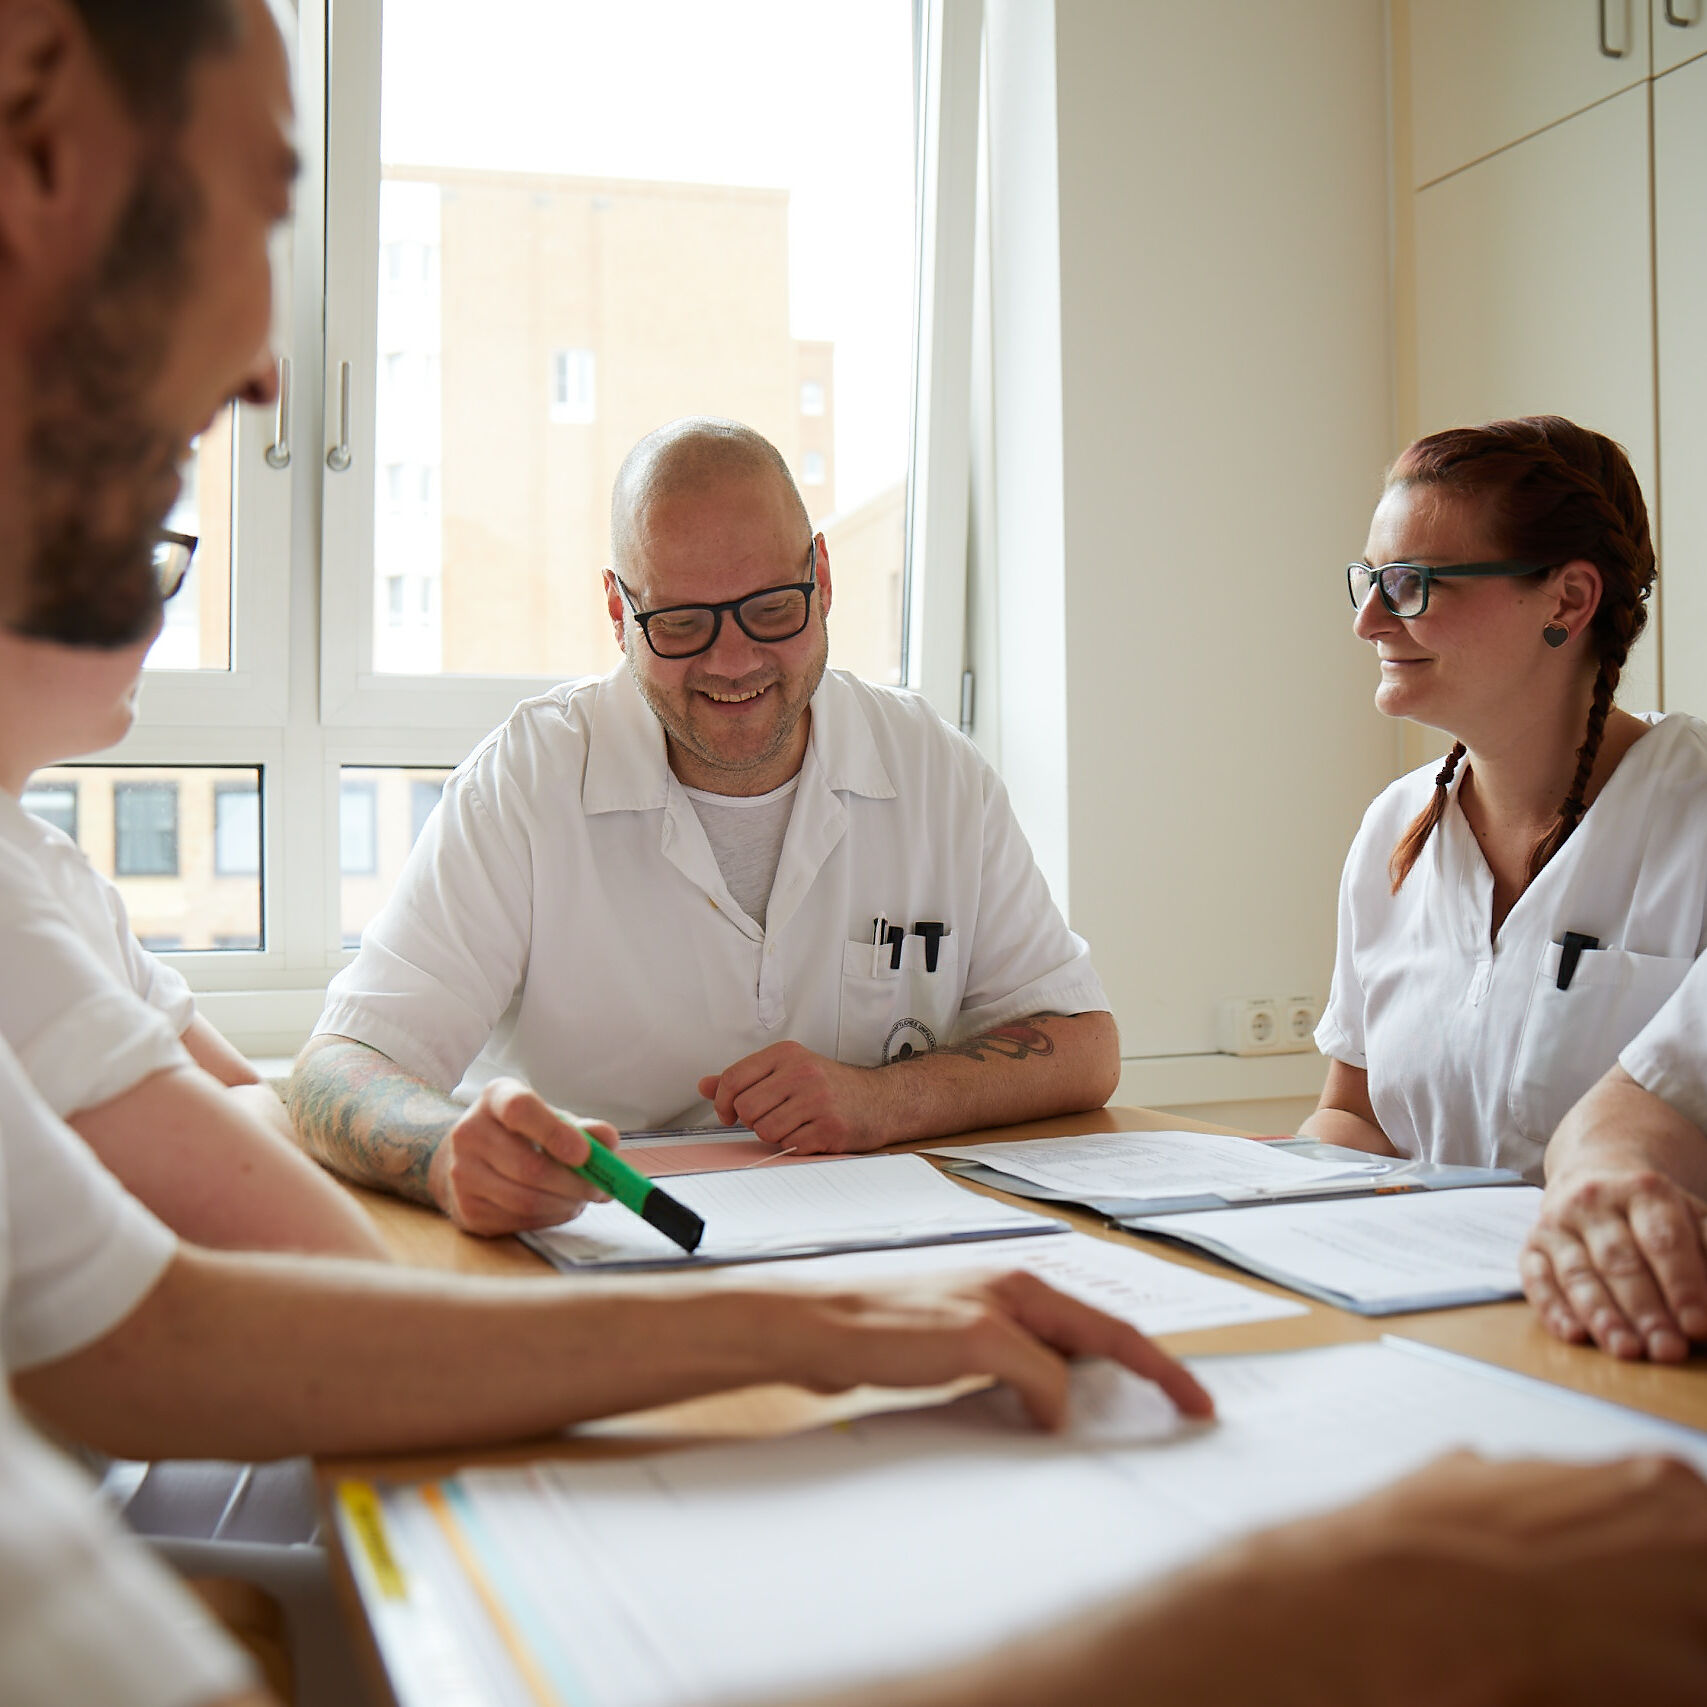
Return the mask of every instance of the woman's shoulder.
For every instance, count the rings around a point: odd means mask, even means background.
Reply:
[[[1359,833],[1359,840],[1372,836],[1388,836],[1394,842],[1431,800],[1438,775],[1445,761],[1444,754],[1397,778],[1378,794],[1366,810]]]

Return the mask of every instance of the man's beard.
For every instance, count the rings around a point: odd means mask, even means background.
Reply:
[[[105,253],[60,319],[31,353],[31,411],[25,449],[31,544],[24,615],[12,625],[19,634],[76,646],[115,648],[140,640],[159,617],[161,603],[153,549],[175,488],[171,475],[184,446],[146,417],[147,394],[168,360],[173,323],[184,293],[188,239],[199,221],[200,195],[186,168],[169,150],[152,150]]]

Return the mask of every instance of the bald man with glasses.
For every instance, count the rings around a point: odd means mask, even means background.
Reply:
[[[826,669],[831,565],[782,457],[762,436],[732,421],[689,418],[653,432],[631,451],[615,483],[606,601],[624,663],[606,679],[568,684],[523,705],[459,770],[356,960],[337,980],[292,1084],[290,1110],[312,1154],[352,1179],[437,1205],[468,1231],[493,1234],[554,1224],[578,1212],[589,1191],[559,1158],[501,1117],[521,1088],[624,1129],[742,1122],[767,1141],[803,1154],[873,1150],[889,1143],[1101,1106],[1119,1080],[1118,1033],[1085,946],[1060,917],[995,773],[921,698]]]

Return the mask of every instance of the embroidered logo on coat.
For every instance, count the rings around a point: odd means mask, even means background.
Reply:
[[[919,1020],[906,1018],[895,1023],[887,1035],[882,1053],[883,1065],[935,1050],[938,1044],[934,1033]]]

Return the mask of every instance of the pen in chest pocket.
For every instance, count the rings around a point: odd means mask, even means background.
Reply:
[[[884,954],[888,953],[890,970],[898,970],[901,963],[902,948],[906,933],[903,927],[890,924],[886,916],[880,915],[873,919],[873,952],[871,973],[874,978],[882,971]]]
[[[1600,947],[1598,937],[1574,931],[1564,931],[1561,940],[1561,950],[1556,978],[1556,987],[1560,992],[1568,991],[1583,953]]]

